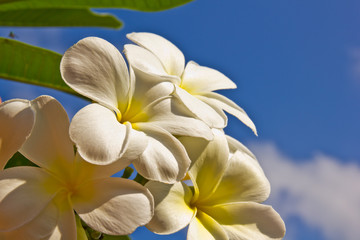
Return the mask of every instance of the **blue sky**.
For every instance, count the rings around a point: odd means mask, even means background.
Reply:
[[[126,33],[146,31],[162,35],[178,46],[183,52],[187,61],[193,60],[202,65],[217,69],[237,83],[238,89],[221,91],[244,108],[257,126],[259,137],[254,136],[250,130],[233,117],[229,117],[229,124],[225,132],[248,145],[257,156],[272,184],[272,194],[268,202],[283,216],[287,226],[286,240],[308,239],[325,240],[342,239],[357,240],[360,232],[357,225],[360,221],[360,190],[357,184],[360,180],[360,109],[360,2],[355,0],[342,1],[330,0],[311,1],[277,0],[268,1],[262,0],[198,0],[185,6],[160,13],[147,13],[119,10],[103,10],[117,16],[126,23],[121,30],[92,28],[0,28],[0,36],[7,36],[11,30],[17,35],[19,40],[50,49],[61,53],[82,38],[89,36],[97,36],[108,40],[121,50],[126,42]],[[0,96],[5,100],[16,97],[32,99],[42,94],[49,94],[59,99],[72,117],[86,103],[68,95],[53,90],[0,80]],[[185,239],[185,231],[171,236],[157,236],[142,228],[132,235],[134,239]]]

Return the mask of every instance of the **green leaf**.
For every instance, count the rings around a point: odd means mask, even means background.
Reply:
[[[130,237],[126,235],[122,236],[114,236],[103,234],[102,240],[131,240],[131,238]]]
[[[17,9],[23,9],[46,8],[92,8],[122,8],[135,10],[142,11],[159,11],[168,9],[176,7],[188,3],[194,0],[22,0],[18,0],[11,3],[0,5],[0,9],[4,10]],[[7,0],[4,1],[7,2]]]
[[[4,38],[0,38],[0,78],[8,79],[31,84],[48,87],[73,94],[79,96],[78,94],[65,84],[60,75],[60,63],[62,55],[52,51],[29,45],[15,40]]]
[[[31,9],[1,10],[0,6],[0,26],[31,26],[36,27],[59,26],[71,27],[76,26],[106,27],[111,28],[120,28],[123,24],[113,16],[108,14],[96,14],[92,12],[88,9],[63,9],[47,8]]]
[[[80,217],[75,213],[76,223],[77,236],[77,240],[88,240],[88,238],[86,233],[82,225]]]
[[[9,160],[5,166],[5,169],[8,168],[19,166],[33,166],[37,167],[37,165],[32,162],[22,155],[21,153],[17,152],[16,152],[10,160]]]

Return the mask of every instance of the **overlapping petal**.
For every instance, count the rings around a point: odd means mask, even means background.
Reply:
[[[98,104],[94,103],[87,106],[80,110],[74,117],[70,126],[70,136],[77,146],[80,154],[83,158],[91,163],[103,165],[112,163],[120,158],[126,150],[128,142],[129,136],[131,133],[131,126],[119,123],[114,112]]]
[[[135,160],[133,163],[137,171],[143,176],[148,179],[168,183],[173,183],[182,179],[185,175],[187,170],[190,165],[190,160],[183,145],[173,136],[169,133],[161,128],[148,123],[138,123],[136,126],[148,136],[148,145],[144,152],[140,155],[139,159]]]
[[[26,223],[18,228],[12,230],[7,232],[0,232],[0,239],[5,240],[23,239],[30,240],[49,239],[53,233],[56,227],[58,220],[58,211],[55,205],[51,201],[40,213],[39,215],[34,218],[29,222]]]
[[[50,240],[61,240],[76,239],[77,233],[76,228],[76,224],[74,211],[71,203],[70,196],[66,191],[63,192],[57,195],[57,196],[53,201],[56,207],[57,213],[57,224],[52,234],[49,239]]]
[[[81,218],[91,227],[96,230],[107,234],[118,235],[126,235],[132,233],[138,226],[143,225],[149,222],[152,216],[153,208],[153,200],[152,196],[146,188],[131,180],[118,178],[105,178],[87,182],[80,187],[77,192],[72,196],[72,200],[74,208]]]
[[[161,234],[170,234],[178,231],[183,228],[187,226],[196,213],[196,208],[191,207],[192,192],[188,186],[182,182],[178,182],[172,185],[157,182],[149,181],[145,186],[147,187],[154,197],[155,208],[154,212],[154,216],[150,222],[146,226],[147,228],[156,233]]]
[[[193,183],[195,188],[195,192],[199,194],[197,202],[203,202],[212,195],[220,181],[226,169],[228,162],[229,151],[227,142],[224,134],[219,133],[215,136],[213,140],[207,144],[206,148],[202,151],[201,155],[197,158],[190,169],[188,173]],[[198,151],[200,150],[192,149],[194,151]]]
[[[170,133],[177,136],[185,136],[200,137],[209,140],[213,139],[213,135],[210,128],[205,124],[203,122],[188,115],[182,104],[176,99],[171,97],[167,97],[162,99],[148,106],[144,111],[149,117],[148,122],[164,129]]]
[[[263,172],[258,163],[249,158],[245,154],[238,150],[229,160],[226,170],[223,174],[220,182],[216,189],[213,193],[212,196],[202,203],[204,205],[213,205],[234,202],[247,202],[245,201],[261,202],[265,201],[269,197],[270,191],[270,184]]]
[[[252,202],[240,202],[242,203],[225,204],[213,206],[205,209],[206,212],[219,223],[221,224],[231,239],[281,239],[285,233],[285,226],[283,221],[277,212],[270,206]]]
[[[23,155],[38,165],[55,172],[68,168],[73,163],[74,153],[73,144],[69,136],[68,130],[69,128],[69,120],[65,111],[59,102],[50,96],[41,96],[31,101],[32,108],[35,109],[35,116],[36,120],[31,135],[27,140],[20,150]]]
[[[216,106],[221,108],[227,112],[235,116],[236,117],[252,130],[257,136],[257,131],[255,125],[249,117],[244,110],[235,103],[229,99],[217,93],[211,92],[207,92],[209,93],[203,93],[197,97],[211,106]]]
[[[20,227],[35,219],[47,206],[55,196],[59,188],[59,183],[48,174],[45,170],[34,167],[17,167],[6,169],[0,173],[0,231],[10,231]]]
[[[211,107],[185,90],[177,86],[176,85],[176,89],[175,94],[182,102],[187,108],[190,112],[203,121],[209,126],[213,128],[224,128],[226,125],[226,119],[225,119],[220,115]]]
[[[235,153],[236,151],[240,151],[246,155],[247,155],[247,157],[252,159],[257,162],[257,160],[255,156],[249,149],[236,139],[228,135],[226,135],[226,139],[227,139],[230,151],[230,153]]]
[[[146,49],[132,44],[128,44],[124,46],[124,52],[129,62],[137,75],[140,74],[145,74],[146,81],[156,82],[159,83],[163,81],[169,81],[178,84],[182,81],[180,79],[180,75],[170,75],[164,67],[164,66],[160,59],[158,58],[152,53]]]
[[[187,240],[196,240],[200,239],[209,240],[216,240],[220,239],[223,240],[227,240],[229,239],[226,233],[223,229],[221,225],[215,221],[212,217],[203,212],[199,210],[196,216],[190,223],[188,231]]]
[[[139,45],[143,47],[151,52],[159,59],[166,71],[170,75],[181,76],[184,69],[185,64],[185,60],[184,56],[180,50],[176,46],[166,39],[158,35],[150,33],[146,33],[142,32],[143,33],[133,33],[127,34],[127,38]]]
[[[79,41],[79,42],[66,51],[61,61],[60,68],[63,79],[69,86],[79,93],[97,102],[102,104],[115,111],[118,109],[121,111],[125,111],[128,101],[128,97],[130,85],[129,76],[125,62],[119,51],[110,43],[100,38],[93,37],[89,37]]]
[[[7,101],[0,104],[0,169],[3,169],[7,162],[19,149],[23,144],[29,135],[33,127],[34,121],[35,120],[33,111],[30,106],[30,101],[17,99]]]

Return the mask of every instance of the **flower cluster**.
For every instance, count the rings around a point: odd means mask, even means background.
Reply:
[[[269,206],[260,204],[269,197],[270,185],[254,155],[238,141],[224,134],[223,130],[227,124],[227,117],[224,111],[235,116],[256,133],[255,126],[243,109],[229,99],[213,91],[224,89],[237,88],[235,84],[219,71],[199,65],[192,61],[185,64],[185,58],[179,49],[163,37],[149,33],[131,33],[126,36],[134,43],[123,46],[127,64],[120,52],[110,43],[100,38],[90,37],[81,40],[65,52],[60,65],[61,77],[74,90],[93,102],[80,110],[70,122],[65,111],[58,101],[49,96],[41,96],[31,101],[18,99],[9,100],[0,104],[0,168],[0,224],[0,239],[33,239],[87,239],[80,230],[76,220],[76,215],[91,228],[101,233],[112,235],[126,235],[143,225],[157,234],[170,234],[188,226],[187,240],[230,239],[281,239],[285,233],[285,226],[280,216]],[[4,169],[7,161],[18,151],[37,166],[21,166]],[[134,180],[111,176],[131,165],[146,182],[144,186]]]

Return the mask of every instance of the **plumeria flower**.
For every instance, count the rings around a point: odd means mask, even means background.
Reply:
[[[197,145],[194,139],[189,142],[183,141],[191,157],[195,157],[188,174],[194,186],[189,186],[182,182],[171,185],[155,182],[149,182],[145,185],[153,195],[155,200],[155,210],[153,219],[146,226],[152,231],[159,234],[171,234],[189,225],[187,236],[187,240],[227,240],[279,239],[283,237],[285,232],[284,222],[271,206],[259,204],[268,198],[270,190],[270,185],[258,163],[253,157],[253,155],[241,150],[242,146],[231,140],[231,150],[240,145],[240,150],[233,152],[229,150],[225,135],[219,135],[204,147],[201,141]],[[201,153],[198,149],[204,149]]]
[[[214,92],[216,90],[236,88],[236,84],[219,71],[199,65],[192,61],[188,62],[186,66],[184,56],[180,50],[173,44],[164,38],[155,34],[149,33],[132,33],[127,35],[128,38],[139,46],[131,44],[125,45],[125,53],[131,66],[134,70],[136,75],[147,75],[148,78],[157,78],[158,81],[167,81],[173,83],[176,89],[175,94],[195,117],[204,121],[211,127],[221,129],[227,125],[227,118],[223,111],[225,111],[235,116],[256,133],[255,126],[243,109],[226,97]]]
[[[0,100],[0,169],[4,168],[8,160],[18,151],[25,141],[30,134],[33,127],[34,121],[34,113],[31,107],[31,102],[27,100],[19,99],[14,99],[6,101],[1,103],[1,98]]]
[[[130,234],[137,227],[145,224],[151,219],[153,212],[153,198],[147,189],[134,181],[126,179],[111,177],[116,169],[120,169],[130,163],[116,162],[117,166],[110,165],[106,166],[93,165],[83,160],[79,154],[74,153],[74,147],[69,135],[69,122],[66,112],[56,100],[48,96],[43,96],[32,101],[32,107],[36,110],[35,123],[31,134],[20,150],[21,153],[40,167],[15,167],[6,169],[0,172],[0,238],[5,240],[22,239],[32,240],[51,239],[76,240],[77,236],[74,210],[91,228],[104,233],[114,235],[121,235]]]
[[[128,157],[137,159],[132,163],[140,174],[149,179],[171,183],[181,180],[185,175],[190,163],[189,159],[183,146],[173,135],[180,136],[194,136],[209,139],[213,137],[210,128],[201,121],[188,116],[187,111],[171,94],[174,90],[174,86],[166,82],[158,84],[149,80],[142,82],[140,78],[135,79],[132,70],[130,76],[125,62],[119,51],[110,43],[100,38],[90,37],[81,40],[65,52],[61,62],[61,74],[66,83],[77,92],[91,99],[96,103],[91,104],[82,109],[74,116],[70,128],[70,137],[76,144],[80,155],[87,161],[94,164],[105,165]]]

